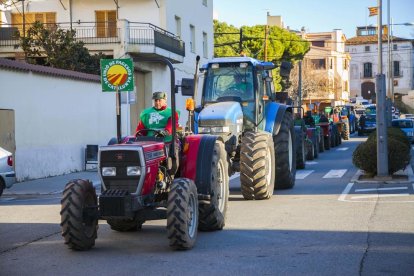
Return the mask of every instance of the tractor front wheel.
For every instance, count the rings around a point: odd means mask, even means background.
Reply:
[[[94,246],[97,235],[98,224],[97,207],[97,198],[95,189],[90,181],[86,180],[71,180],[65,187],[61,203],[61,221],[62,235],[69,248],[75,250],[88,250]]]
[[[241,189],[243,197],[248,200],[257,200],[268,199],[273,195],[275,176],[275,158],[272,140],[272,136],[268,133],[262,132],[254,133],[256,132],[246,132],[242,139],[240,158],[240,175]]]
[[[171,189],[168,195],[167,212],[167,230],[170,247],[176,250],[184,250],[191,249],[194,245],[197,237],[198,217],[198,199],[197,188],[192,180],[185,178],[177,178],[172,182]]]

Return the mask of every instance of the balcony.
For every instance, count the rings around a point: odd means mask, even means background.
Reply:
[[[124,20],[120,20],[116,22],[73,22],[72,29],[76,31],[76,39],[83,42],[90,52],[102,52],[109,55],[120,56],[127,54],[132,54],[140,56],[160,56],[168,58],[174,63],[182,63],[185,56],[185,43],[173,34],[154,25],[149,23],[131,22]],[[22,33],[23,25],[0,24],[0,57],[14,57],[22,51],[19,45],[19,33]],[[69,30],[71,27],[69,23],[57,23],[52,25],[45,26],[50,29],[57,28],[65,30]],[[29,29],[30,25],[26,24],[25,29]]]

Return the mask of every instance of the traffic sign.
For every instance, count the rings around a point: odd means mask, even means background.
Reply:
[[[133,91],[134,89],[134,79],[133,75],[134,71],[132,59],[100,59],[101,71],[101,83],[103,92],[110,92]]]

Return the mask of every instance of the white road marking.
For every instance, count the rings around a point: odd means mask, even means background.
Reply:
[[[345,151],[349,149],[348,147],[342,147],[344,148],[339,148],[335,150],[337,151]]]
[[[236,173],[230,177],[229,180],[232,180],[240,176],[240,173]]]
[[[381,191],[398,190],[406,190],[409,188],[407,187],[396,187],[392,188],[379,188],[363,189],[355,189],[355,192],[362,192],[377,191]]]
[[[343,169],[339,170],[330,170],[327,174],[322,177],[324,178],[340,178],[346,173],[347,169]]]
[[[315,165],[319,163],[315,161],[314,161],[306,161],[305,164],[308,165]]]
[[[309,175],[313,172],[315,171],[313,170],[301,170],[296,172],[296,175],[295,179],[303,179]]]
[[[345,199],[351,189],[352,189],[353,183],[348,183],[348,184],[344,190],[341,195],[338,199],[340,201],[345,201]]]
[[[397,197],[404,196],[408,196],[411,194],[376,194],[374,195],[355,196],[352,196],[351,199],[365,199],[372,198],[389,197]]]

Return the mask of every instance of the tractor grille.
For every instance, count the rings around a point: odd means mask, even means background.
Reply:
[[[135,193],[137,189],[141,176],[127,176],[127,166],[137,166],[141,167],[144,161],[141,162],[140,157],[138,150],[121,150],[104,150],[100,152],[100,169],[102,170],[103,167],[116,167],[116,176],[102,176],[106,189],[112,189],[128,191],[130,193]]]

